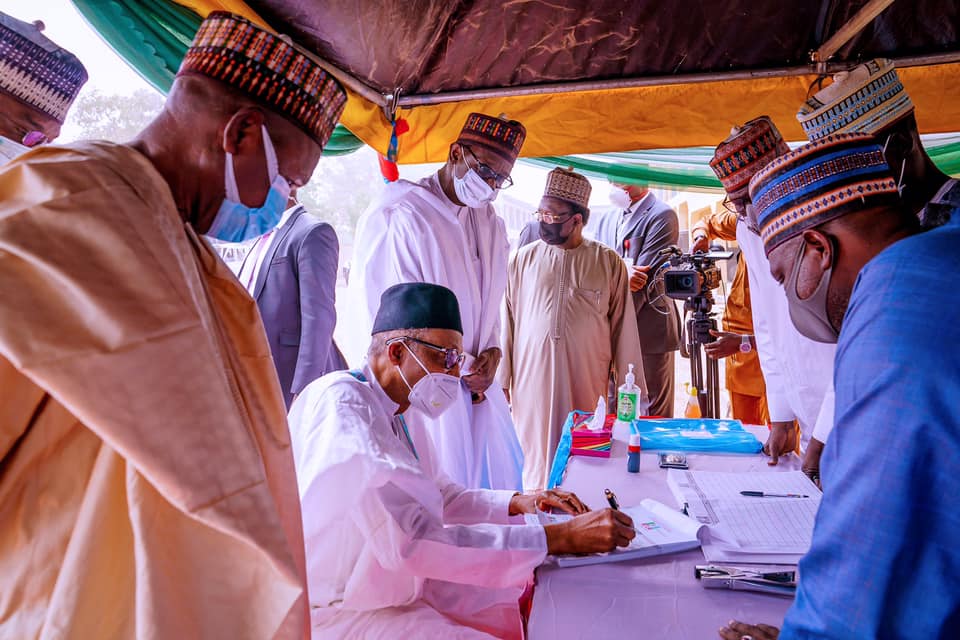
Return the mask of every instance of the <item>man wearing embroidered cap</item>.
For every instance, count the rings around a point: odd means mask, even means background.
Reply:
[[[708,252],[710,239],[737,241],[741,251],[732,285],[726,298],[723,316],[723,331],[710,331],[717,339],[705,346],[708,357],[725,360],[726,388],[730,395],[731,414],[734,418],[750,424],[766,424],[769,420],[764,382],[757,350],[759,339],[754,328],[746,254],[740,234],[750,232],[740,222],[741,216],[733,198],[741,200],[745,197],[751,170],[755,170],[778,153],[780,144],[786,147],[767,117],[761,117],[747,123],[740,129],[735,128],[730,137],[718,146],[710,165],[728,193],[723,206],[709,213],[691,228],[691,252]]]
[[[222,236],[246,238],[277,222],[289,192],[309,179],[346,99],[343,91],[326,72],[294,46],[234,15],[214,12],[202,23],[159,116],[130,145],[90,142],[40,148],[0,168],[0,389],[0,469],[0,566],[0,635],[22,638],[53,634],[73,637],[302,638],[309,632],[302,526],[283,400],[255,303],[199,234],[214,230]]]
[[[735,224],[735,236],[742,253],[741,265],[745,263],[750,295],[752,327],[766,391],[772,430],[763,450],[772,457],[771,464],[776,464],[779,456],[797,450],[796,423],[799,423],[801,439],[804,448],[813,436],[824,440],[832,424],[832,381],[835,346],[813,341],[799,333],[793,326],[780,285],[770,275],[769,266],[757,228],[747,215],[754,208],[748,192],[749,179],[773,160],[790,151],[778,130],[768,117],[762,116],[733,129],[729,137],[718,145],[710,165],[727,190],[729,206],[734,212],[721,217],[724,223],[711,225],[729,234],[729,223]],[[811,475],[815,474],[816,460],[809,461]],[[701,232],[696,226],[693,232],[695,240]],[[727,307],[735,297],[732,290]]]
[[[641,351],[626,266],[616,251],[581,235],[590,214],[588,206],[591,185],[584,176],[558,167],[550,172],[537,215],[542,241],[524,246],[511,258],[504,306],[503,337],[504,356],[498,376],[501,385],[509,392],[514,418],[524,451],[524,487],[546,488],[551,465],[565,419],[571,410],[594,410],[599,397],[607,397],[609,376],[622,381],[632,363],[644,402],[648,399]]]
[[[412,412],[407,421],[426,465],[470,488],[520,489],[521,451],[502,390],[492,382],[500,360],[500,310],[505,284],[508,247],[505,225],[491,204],[499,191],[512,185],[510,174],[527,132],[521,123],[480,113],[469,114],[457,140],[450,145],[447,163],[436,173],[415,183],[401,180],[388,185],[379,200],[373,203],[358,222],[350,284],[350,298],[359,316],[351,343],[346,345],[348,361],[359,362],[365,352],[365,343],[383,291],[399,282],[425,282],[444,285],[456,293],[463,316],[464,346],[468,358],[463,367],[462,399],[438,420]]]
[[[607,509],[590,512],[575,495],[561,490],[522,495],[513,491],[471,490],[426,469],[406,424],[412,408],[434,416],[447,412],[459,398],[459,368],[463,360],[462,327],[457,297],[446,287],[423,283],[402,283],[386,289],[374,321],[368,357],[362,369],[329,374],[309,384],[291,407],[290,426],[303,509],[314,638],[522,638],[518,603],[519,595],[547,554],[604,551],[625,545],[635,535],[627,515]],[[551,507],[578,516],[561,525],[511,524],[508,516],[534,512],[536,506]]]
[[[955,638],[960,599],[957,583],[960,561],[956,543],[957,482],[954,464],[940,464],[944,453],[960,449],[960,412],[954,399],[960,397],[960,307],[945,300],[944,293],[960,290],[960,272],[955,268],[957,247],[960,242],[960,218],[921,234],[918,222],[898,197],[896,180],[874,139],[861,133],[828,136],[780,157],[751,179],[750,191],[773,277],[783,283],[795,326],[812,339],[838,343],[835,368],[836,426],[824,448],[822,473],[823,497],[816,519],[811,548],[799,564],[801,578],[795,600],[786,617],[780,638]],[[728,640],[748,635],[758,640],[778,637],[774,628],[733,623],[719,633]]]
[[[67,112],[87,78],[86,70],[75,56],[58,46],[42,34],[43,22],[25,23],[0,11],[0,163],[13,158],[30,148],[58,137]]]
[[[832,83],[815,94],[800,107],[797,117],[809,140],[814,141],[836,133],[863,133],[873,135],[882,146],[886,161],[894,174],[900,194],[910,210],[916,213],[925,229],[945,223],[960,206],[960,183],[939,170],[925,151],[919,134],[914,107],[899,78],[892,60],[875,59],[835,75]]]

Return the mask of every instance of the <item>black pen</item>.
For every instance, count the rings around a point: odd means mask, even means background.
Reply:
[[[766,493],[762,491],[751,491],[748,490],[744,491],[740,491],[740,495],[748,497],[765,497],[788,498],[808,498],[808,495],[789,493],[791,494],[786,494]]]
[[[615,495],[612,491],[607,488],[604,491],[606,498],[610,506],[613,510],[619,510],[619,505]]]

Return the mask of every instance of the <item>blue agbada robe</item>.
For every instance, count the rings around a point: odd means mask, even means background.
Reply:
[[[795,602],[787,614],[780,639],[960,638],[960,345],[960,215],[944,226],[897,242],[869,262],[860,272],[841,331],[835,364],[836,426],[824,450],[822,461],[823,500],[817,517],[811,549],[800,564],[800,583]]]

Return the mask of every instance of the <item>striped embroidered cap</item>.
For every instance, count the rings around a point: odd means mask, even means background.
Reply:
[[[284,37],[269,32],[241,17],[227,12],[211,12],[201,25],[176,75],[201,75],[220,81],[291,121],[323,147],[328,141],[345,106],[346,94],[340,84],[311,57]]]
[[[573,171],[557,167],[548,173],[544,196],[556,198],[582,207],[587,209],[592,187],[586,177]]]
[[[775,158],[788,152],[789,148],[771,119],[766,116],[760,116],[739,127],[734,127],[729,137],[718,145],[709,164],[723,185],[726,192],[731,198],[746,197],[750,178]]]
[[[873,134],[913,112],[914,106],[903,86],[891,60],[879,58],[859,65],[848,71],[834,75],[832,84],[815,94],[804,103],[798,112],[797,117],[808,139],[812,141],[837,133],[864,133]]]
[[[805,230],[850,213],[877,206],[899,206],[899,196],[895,181],[874,138],[865,134],[838,134],[815,141],[777,158],[752,178],[749,189],[766,253]]]
[[[478,113],[471,113],[467,118],[457,140],[470,146],[476,144],[491,150],[512,164],[518,156],[526,136],[525,127],[518,121],[506,119],[504,116],[496,117]]]
[[[43,22],[27,23],[0,12],[0,90],[62,124],[71,105],[88,77],[85,67],[74,55],[55,44],[42,34]]]

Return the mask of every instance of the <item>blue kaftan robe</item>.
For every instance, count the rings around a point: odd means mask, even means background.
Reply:
[[[824,492],[810,550],[800,564],[800,583],[795,602],[787,614],[780,639],[960,638],[960,361],[960,217],[956,216],[942,227],[896,242],[868,263],[858,277],[840,335],[835,365],[836,426],[824,450],[821,467]]]

